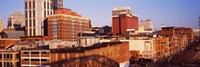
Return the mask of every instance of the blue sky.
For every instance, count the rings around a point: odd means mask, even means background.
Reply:
[[[64,7],[67,8],[72,9],[72,10],[77,12],[83,16],[86,16],[91,18],[92,22],[95,26],[99,26],[110,25],[112,24],[112,14],[111,12],[113,8],[117,7],[121,7],[128,6],[132,8],[134,14],[138,15],[139,19],[139,20],[143,20],[150,19],[152,20],[154,24],[154,28],[155,28],[159,29],[161,24],[165,24],[165,26],[181,26],[190,27],[194,29],[198,28],[198,16],[200,16],[200,0],[64,0]],[[3,18],[4,26],[5,28],[7,23],[6,22],[11,13],[17,10],[18,11],[20,11],[24,13],[24,0],[0,0],[0,18]]]

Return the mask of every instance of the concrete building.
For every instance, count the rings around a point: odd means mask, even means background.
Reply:
[[[138,30],[138,16],[134,15],[132,12],[131,8],[129,7],[121,7],[119,8],[114,8],[112,12],[112,31],[113,35],[126,35],[126,31],[127,29],[131,29]]]
[[[26,24],[25,22],[26,30],[26,36],[43,36],[44,34],[44,24],[43,26],[46,17],[49,15],[52,15],[53,13],[52,5],[52,1],[50,0],[25,0],[25,20]]]
[[[14,11],[8,19],[7,22],[7,28],[9,29],[22,30],[24,29],[22,29],[25,25],[25,17],[21,12],[17,11],[15,11],[15,13]]]
[[[3,31],[3,21],[0,17],[0,32]],[[1,37],[0,36],[0,38],[1,38]]]
[[[139,25],[139,31],[152,31],[153,29],[153,22],[149,19],[148,19],[144,21],[140,21],[138,25]]]
[[[69,9],[65,8],[61,8],[56,10],[55,11],[55,15],[52,15],[48,16],[48,21],[49,22],[45,23],[45,32],[46,32],[45,34],[47,39],[45,40],[58,40],[73,41],[77,41],[78,35],[78,33],[88,31],[90,31],[90,27],[89,27],[91,23],[91,22],[90,18],[84,17],[77,13]]]
[[[95,32],[82,32],[78,34],[79,38],[78,36],[78,42],[79,46],[84,46],[82,47],[91,46],[94,44],[99,43],[99,37],[95,35]]]
[[[60,8],[63,8],[63,0],[52,0],[52,6],[54,10],[56,10]]]
[[[21,67],[20,60],[20,55],[19,51],[5,50],[0,50],[0,67]]]

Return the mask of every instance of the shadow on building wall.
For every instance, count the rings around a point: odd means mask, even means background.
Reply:
[[[119,63],[118,63],[115,61],[104,56],[96,55],[89,55],[91,56],[86,56],[77,58],[73,58],[61,60],[54,62],[53,61],[50,65],[52,66],[50,67],[119,67]]]

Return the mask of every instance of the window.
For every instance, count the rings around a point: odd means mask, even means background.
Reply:
[[[19,58],[20,57],[19,54],[16,54],[16,58]]]
[[[33,8],[35,8],[35,1],[33,1]]]
[[[26,27],[28,26],[28,21],[27,19],[25,23]]]
[[[12,54],[4,54],[4,58],[7,59],[12,59]]]
[[[29,18],[31,18],[32,14],[31,15],[31,10],[29,10]]]
[[[24,61],[29,61],[29,59],[24,59]]]
[[[27,9],[27,2],[25,2],[25,9]]]
[[[35,19],[33,19],[33,27],[35,27]]]
[[[31,61],[39,61],[39,59],[31,59]]]
[[[32,27],[32,22],[33,21],[29,20],[29,26]]]
[[[49,2],[47,2],[47,9],[49,9]]]
[[[2,67],[2,62],[0,62],[0,67]]]
[[[44,1],[44,7],[46,10],[46,1]]]
[[[33,36],[35,36],[35,27],[33,30]]]
[[[41,54],[47,54],[47,52],[41,52]]]
[[[35,18],[35,10],[33,10],[33,18]]]
[[[0,54],[0,59],[2,59],[2,54]]]
[[[24,52],[24,54],[29,54],[29,52]]]
[[[31,54],[39,54],[39,52],[31,52]]]
[[[20,67],[20,62],[16,62],[17,66],[18,67]]]
[[[32,35],[32,29],[30,29],[30,35]]]
[[[13,67],[13,66],[12,62],[4,62],[4,67]]]
[[[46,19],[46,10],[44,10],[44,16]]]
[[[31,7],[31,1],[29,1],[29,10]]]
[[[41,59],[41,61],[47,61],[47,59]]]
[[[26,10],[25,13],[25,17],[28,18],[28,14]]]

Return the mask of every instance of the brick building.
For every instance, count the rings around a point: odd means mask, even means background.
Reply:
[[[41,67],[45,67],[50,66],[45,64],[51,63],[50,62],[50,51],[45,49],[23,49],[25,50],[21,50],[21,67],[25,67],[29,66],[27,67],[31,66],[32,67],[32,66],[39,67],[37,66]]]
[[[121,40],[122,42],[126,41],[124,42],[128,41],[129,43],[129,50],[133,57],[143,58],[150,59],[158,59],[162,57],[166,57],[169,56],[169,49],[168,45],[169,47],[168,41],[169,43],[168,38],[149,38],[147,39],[137,39],[125,40]]]
[[[132,13],[132,11],[130,7],[124,7],[120,8],[114,8],[112,12],[112,31],[113,35],[126,35],[127,31],[127,29],[131,29],[138,30],[138,17]]]
[[[20,40],[16,39],[0,39],[0,49],[4,49],[9,46],[9,45],[18,43]]]
[[[185,48],[189,45],[189,43],[193,41],[194,37],[194,34],[192,29],[191,28],[177,27],[163,27],[161,31],[161,35],[165,37],[168,37],[169,39],[170,53],[173,54]]]
[[[55,15],[52,15],[48,16],[48,23],[45,24],[45,29],[46,33],[44,34],[48,37],[44,37],[48,40],[62,40],[73,41],[77,41],[78,35],[78,33],[86,31],[90,31],[90,24],[91,22],[89,18],[83,17],[77,13],[69,9],[64,8],[60,8],[60,9],[55,10]]]
[[[0,67],[21,67],[20,64],[20,56],[19,51],[15,51],[5,50],[1,50],[0,53]]]
[[[115,43],[108,43],[94,44],[93,46],[81,48],[80,47],[76,48],[69,49],[67,50],[63,50],[63,53],[62,50],[56,50],[52,51],[51,56],[51,66],[54,67],[81,67],[79,66],[86,67],[103,67],[101,66],[116,67],[123,66],[124,64],[122,63],[129,61],[129,56],[130,56],[128,48],[129,48],[128,43],[126,42],[122,43],[118,42],[113,42]]]
[[[117,67],[122,66],[128,63],[130,54],[128,49],[129,47],[129,43],[125,42],[111,42],[107,43],[103,43],[95,44],[93,46],[83,47],[66,48],[52,49],[38,49],[40,48],[32,49],[27,49],[21,50],[21,63],[22,67],[27,66],[43,66],[60,67],[92,67],[100,67],[105,66],[112,67],[110,66]]]

